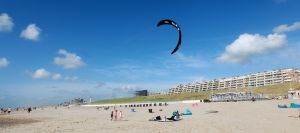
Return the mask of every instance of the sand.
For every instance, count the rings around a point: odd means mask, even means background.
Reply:
[[[117,133],[121,132],[126,133],[198,133],[207,133],[295,133],[300,131],[300,126],[299,109],[278,109],[276,105],[280,104],[294,102],[299,104],[300,100],[291,101],[289,100],[270,100],[268,101],[246,102],[214,103],[199,103],[199,107],[194,107],[190,104],[173,104],[166,107],[151,107],[155,113],[148,113],[148,107],[140,108],[136,108],[137,112],[130,112],[130,108],[117,108],[118,110],[122,110],[124,112],[124,116],[123,120],[111,121],[110,118],[111,109],[107,110],[102,109],[98,110],[94,107],[71,107],[70,109],[63,107],[57,109],[51,108],[47,108],[43,110],[35,110],[29,114],[26,112],[14,112],[9,115],[0,115],[0,132],[7,133],[70,133],[93,133],[97,132],[102,133]],[[163,122],[147,121],[152,117],[159,115],[165,116],[171,116],[171,113],[175,110],[183,111],[185,108],[189,108],[194,114],[190,116],[184,116],[183,120],[174,122]],[[216,113],[207,113],[210,111],[219,111]],[[7,124],[8,120],[15,121]],[[160,108],[164,111],[159,111]],[[19,120],[20,122],[15,122]]]

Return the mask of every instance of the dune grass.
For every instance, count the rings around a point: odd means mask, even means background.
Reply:
[[[229,89],[221,90],[208,91],[204,92],[190,93],[184,93],[173,95],[168,95],[148,96],[142,96],[125,98],[121,98],[106,100],[101,100],[93,102],[92,104],[104,104],[125,103],[146,102],[160,102],[169,101],[190,100],[209,99],[210,95],[214,93],[231,92],[240,92],[251,91],[254,93],[262,93],[267,95],[271,98],[279,96],[283,96],[287,95],[287,92],[290,87],[294,88],[296,90],[300,90],[300,83],[284,83],[282,84],[281,84],[266,86],[250,88]]]

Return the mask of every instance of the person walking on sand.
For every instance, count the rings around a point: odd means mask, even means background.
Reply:
[[[114,115],[114,111],[112,111],[111,114],[111,122],[113,119]]]

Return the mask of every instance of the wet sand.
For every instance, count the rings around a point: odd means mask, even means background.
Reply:
[[[192,104],[173,104],[168,106],[156,107],[148,107],[136,108],[137,112],[131,112],[129,108],[121,107],[116,109],[124,111],[124,116],[123,120],[113,121],[110,120],[110,114],[112,109],[106,110],[102,109],[98,110],[94,107],[71,107],[70,109],[63,107],[57,109],[51,108],[47,108],[43,110],[36,110],[29,114],[26,112],[14,112],[9,115],[0,115],[0,132],[9,133],[31,133],[35,132],[52,133],[81,133],[85,132],[90,133],[98,132],[105,133],[161,133],[170,133],[174,132],[183,133],[197,133],[201,132],[210,133],[287,133],[300,131],[300,126],[299,109],[278,109],[277,104],[288,104],[291,102],[300,103],[300,100],[296,100],[292,101],[288,100],[271,100],[269,101],[246,102],[214,103],[199,103],[197,107],[192,107]],[[194,114],[190,116],[183,116],[183,120],[174,122],[162,122],[148,121],[149,119],[158,115],[170,117],[173,111],[178,110],[182,113],[185,108],[189,108]],[[148,113],[149,108],[153,109],[154,113]],[[159,111],[160,108],[164,111]],[[218,111],[217,113],[212,111]]]

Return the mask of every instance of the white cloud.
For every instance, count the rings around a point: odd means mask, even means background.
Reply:
[[[1,13],[0,16],[0,31],[11,31],[14,25],[13,21],[12,23],[12,18],[5,13]]]
[[[269,34],[268,36],[264,36],[257,34],[247,34],[247,33],[239,36],[239,38],[234,41],[234,42],[227,46],[226,47],[225,52],[221,54],[221,56],[217,58],[217,62],[220,63],[244,63],[247,61],[249,61],[252,56],[256,56],[270,52],[281,48],[285,46],[287,42],[286,37],[286,35],[274,33],[275,34]]]
[[[47,79],[58,80],[62,80],[73,81],[79,79],[77,76],[65,76],[65,77],[63,76],[59,73],[52,73],[43,68],[39,68],[41,69],[38,69],[32,74],[31,75],[32,78],[35,79]]]
[[[37,41],[39,40],[39,37],[41,33],[41,29],[40,28],[35,25],[37,24],[31,24],[27,26],[27,28],[22,31],[20,37],[21,37],[28,40]]]
[[[42,68],[41,69],[37,69],[32,75],[32,78],[35,79],[42,79],[49,78],[51,75],[51,73],[46,70]]]
[[[289,26],[286,24],[280,25],[274,28],[273,31],[275,33],[284,33],[294,31],[300,29],[300,22],[297,22],[293,23],[293,24]]]
[[[64,56],[65,57],[55,57],[54,59],[54,63],[59,66],[61,66],[66,69],[75,69],[83,66],[86,64],[82,61],[81,57],[76,55],[77,54],[67,52],[66,50],[60,49],[58,52],[58,54],[60,54]]]
[[[247,33],[240,35],[238,39],[237,39],[226,47],[225,52],[224,52],[215,60],[219,63],[244,63],[250,60],[251,57],[260,55],[268,53],[279,49],[287,45],[287,37],[285,33],[293,31],[298,30],[300,29],[300,22],[294,22],[293,24],[289,26],[290,25],[285,24],[277,26],[278,27],[273,28],[273,33],[266,36],[261,35],[257,34],[247,34]]]
[[[7,67],[10,63],[6,58],[0,58],[0,68]]]
[[[56,73],[52,75],[52,79],[54,80],[58,80],[62,79],[62,75],[58,73]]]

